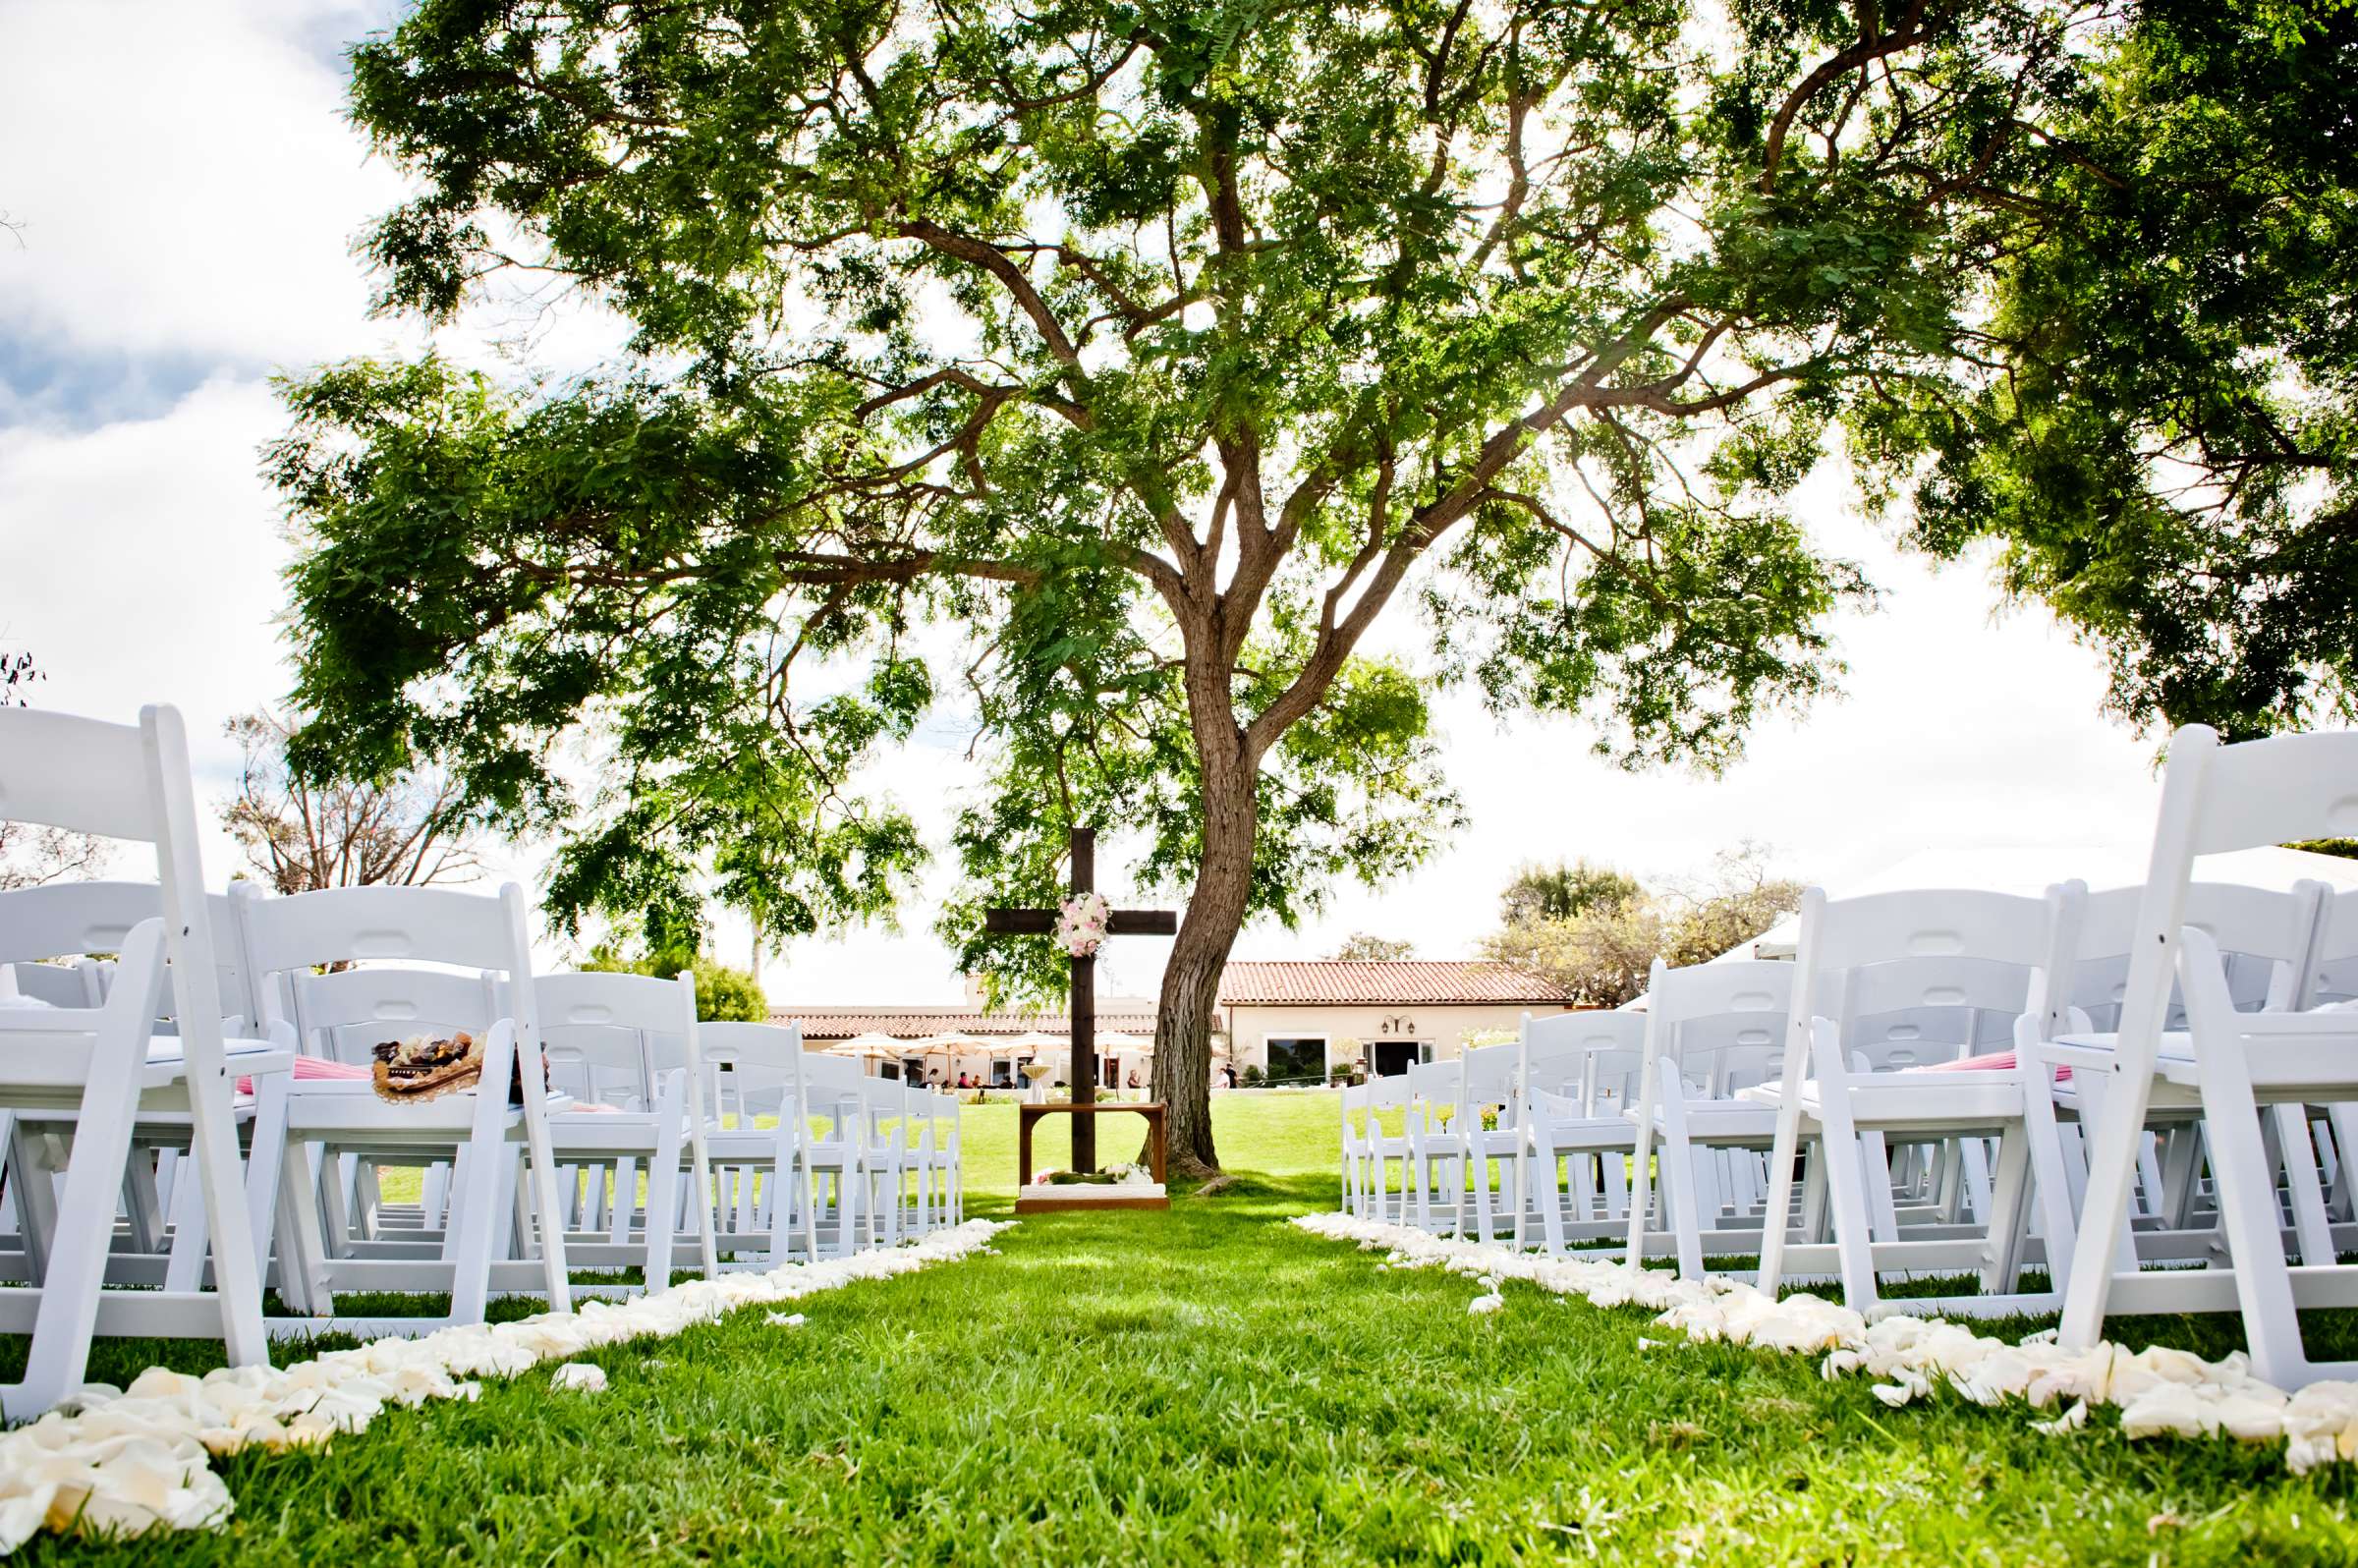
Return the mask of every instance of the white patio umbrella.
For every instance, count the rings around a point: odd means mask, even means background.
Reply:
[[[914,1044],[879,1033],[870,1032],[825,1046],[826,1053],[860,1057],[875,1060],[898,1060],[911,1053]]]
[[[1100,1031],[1096,1036],[1096,1043],[1099,1050],[1133,1051],[1144,1054],[1152,1054],[1153,1044],[1152,1038],[1119,1031]]]

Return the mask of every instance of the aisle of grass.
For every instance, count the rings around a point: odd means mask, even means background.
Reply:
[[[1420,1560],[2183,1563],[2358,1561],[2347,1470],[2292,1481],[2274,1451],[2219,1442],[2131,1444],[2104,1428],[2057,1440],[2035,1435],[2020,1412],[1985,1412],[1950,1399],[1889,1412],[1857,1380],[1823,1382],[1814,1361],[1718,1347],[1639,1350],[1645,1313],[1604,1313],[1510,1285],[1504,1314],[1469,1317],[1472,1283],[1429,1272],[1378,1271],[1375,1257],[1311,1238],[1278,1221],[1332,1203],[1325,1097],[1228,1099],[1216,1123],[1230,1168],[1266,1165],[1215,1199],[1180,1198],[1169,1214],[1043,1215],[1003,1236],[1000,1255],[811,1300],[804,1328],[771,1327],[758,1311],[665,1341],[597,1353],[613,1384],[603,1396],[552,1394],[542,1373],[487,1386],[481,1403],[393,1414],[325,1454],[224,1462],[240,1511],[226,1534],[150,1540],[120,1551],[151,1562],[638,1561],[1322,1563]],[[983,1107],[967,1126],[980,1190],[1012,1180],[1012,1111]],[[89,1558],[95,1547],[42,1540],[28,1559]],[[990,1165],[1000,1117],[1011,1143],[1003,1175]]]

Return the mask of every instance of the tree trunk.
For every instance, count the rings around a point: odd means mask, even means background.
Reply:
[[[1170,1162],[1175,1173],[1206,1177],[1218,1171],[1210,1121],[1210,1036],[1216,1020],[1219,980],[1244,918],[1250,889],[1257,817],[1254,772],[1234,756],[1205,759],[1203,846],[1195,886],[1166,968],[1160,995],[1153,1073],[1155,1095],[1166,1103]]]

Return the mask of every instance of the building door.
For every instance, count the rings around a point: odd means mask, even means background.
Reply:
[[[1370,1047],[1373,1072],[1377,1076],[1395,1076],[1405,1073],[1409,1067],[1425,1060],[1420,1042],[1413,1040],[1380,1039],[1371,1043]]]

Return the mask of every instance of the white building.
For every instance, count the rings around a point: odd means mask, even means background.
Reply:
[[[1513,1037],[1523,1015],[1567,1012],[1573,1005],[1560,986],[1494,961],[1373,961],[1229,962],[1218,993],[1224,1028],[1238,1071],[1259,1065],[1273,1083],[1321,1083],[1356,1065],[1376,1076],[1401,1072],[1412,1062],[1452,1058],[1475,1036]]]

